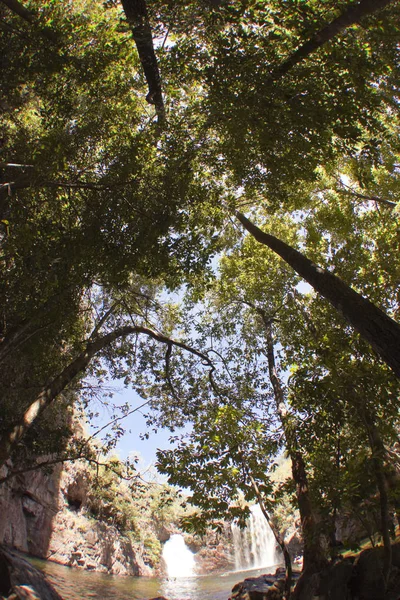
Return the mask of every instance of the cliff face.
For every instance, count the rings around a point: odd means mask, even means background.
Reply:
[[[0,486],[0,542],[17,549],[41,557],[45,557],[48,550],[49,541],[53,533],[52,524],[59,507],[59,491],[61,470],[58,466],[50,477],[39,471],[29,472],[18,476]],[[5,475],[6,467],[0,474]]]
[[[115,527],[93,519],[85,508],[86,485],[84,471],[77,466],[70,466],[63,469],[58,466],[50,476],[36,470],[25,473],[0,486],[0,542],[19,550],[63,564],[119,575],[151,575],[152,570],[145,562],[145,551],[139,544],[134,542],[127,536],[122,536]]]

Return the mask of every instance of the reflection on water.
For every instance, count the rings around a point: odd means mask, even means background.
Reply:
[[[276,566],[267,567],[260,569],[242,572],[234,572],[218,575],[173,579],[163,579],[139,577],[119,577],[64,567],[54,563],[33,559],[33,564],[45,572],[50,581],[65,600],[79,600],[90,598],[105,600],[143,600],[162,595],[166,596],[169,600],[227,600],[234,585],[246,577],[255,576],[267,572],[274,572]]]

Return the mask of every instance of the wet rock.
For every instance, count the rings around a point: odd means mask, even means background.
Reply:
[[[219,533],[211,531],[207,534],[206,543],[204,538],[189,535],[185,536],[185,542],[191,551],[195,553],[196,559],[196,572],[199,574],[204,574],[219,573],[229,571],[234,567],[233,554],[233,548],[231,538],[230,526],[227,526],[223,533]]]

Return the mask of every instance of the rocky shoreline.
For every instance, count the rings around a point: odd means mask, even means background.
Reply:
[[[38,470],[20,475],[2,485],[0,491],[0,543],[17,551],[66,566],[118,576],[147,576],[162,575],[162,564],[151,555],[143,542],[130,535],[123,534],[117,527],[93,517],[87,507],[86,489],[87,485],[85,468],[77,464],[56,467],[50,475]],[[229,539],[210,532],[206,542],[191,535],[184,538],[188,546],[196,555],[196,562],[199,573],[221,572],[232,568],[231,544]],[[157,524],[153,522],[151,531],[144,528],[142,537],[151,534],[160,550],[172,533],[181,533],[172,522],[168,528],[157,528]],[[0,474],[6,476],[6,468]]]
[[[388,581],[386,583],[383,575],[384,567],[384,552],[382,547],[378,547],[366,549],[356,556],[335,560],[324,570],[320,572],[294,572],[293,583],[298,583],[294,596],[295,600],[400,600],[400,542],[392,544],[392,567]],[[285,573],[284,569],[278,569],[275,573],[252,578],[248,578],[234,586],[230,600],[282,600],[283,594]]]
[[[281,600],[284,591],[285,569],[281,567],[276,570],[274,574],[266,574],[256,577],[247,578],[243,581],[238,583],[233,587],[231,596],[228,600],[251,600],[256,599]],[[300,576],[300,572],[294,572],[292,579],[293,582],[297,581]]]
[[[153,574],[152,570],[145,560],[145,556],[142,548],[120,533],[116,527],[94,519],[84,509],[84,493],[85,489],[84,474],[77,466],[57,466],[50,475],[40,471],[35,471],[21,475],[3,485],[0,492],[0,542],[9,548],[66,566],[71,566],[116,575],[149,576]]]

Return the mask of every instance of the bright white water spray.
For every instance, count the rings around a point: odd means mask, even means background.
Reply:
[[[241,529],[232,523],[232,532],[234,549],[235,567],[236,570],[242,570],[272,566],[279,562],[279,554],[276,549],[276,542],[272,531],[259,506],[257,505],[251,507],[251,513],[245,529]]]
[[[165,562],[168,576],[171,577],[189,577],[194,575],[194,570],[195,562],[194,555],[186,545],[183,536],[179,534],[173,534],[165,544],[163,549],[162,556]]]

